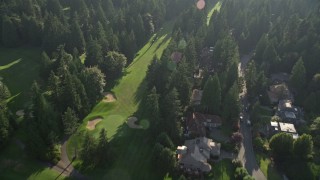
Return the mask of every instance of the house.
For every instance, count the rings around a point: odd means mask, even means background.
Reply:
[[[186,140],[184,146],[178,146],[177,149],[176,154],[177,152],[177,157],[180,168],[188,171],[201,172],[207,173],[211,171],[211,166],[208,162],[208,159],[213,156],[220,156],[220,151],[221,145],[222,144],[213,142],[212,139],[210,139],[205,137],[202,137],[193,139],[189,140]]]
[[[219,116],[215,115],[203,114],[202,113],[194,112],[193,114],[188,116],[186,120],[186,124],[188,132],[188,134],[191,134],[195,136],[205,136],[206,134],[206,129],[209,129],[219,127],[222,125],[222,120]]]
[[[284,100],[280,100],[278,106],[276,113],[276,115],[280,117],[282,120],[284,122],[296,124],[296,125],[300,123],[303,116],[303,112],[302,112],[301,108],[294,106],[293,105],[291,100],[286,99]]]
[[[280,83],[282,84],[278,84],[272,85],[270,86],[268,91],[267,92],[269,99],[272,104],[280,102],[278,101],[280,100],[287,99],[293,101],[293,96],[289,90],[289,89],[286,83]]]
[[[201,104],[202,94],[203,96],[203,91],[198,89],[194,89],[192,92],[192,94],[190,100],[192,105],[199,105]]]
[[[299,135],[298,134],[295,128],[294,124],[288,123],[278,122],[274,121],[270,123],[269,131],[269,135],[271,136],[278,133],[284,132],[292,135],[294,139],[297,139]]]

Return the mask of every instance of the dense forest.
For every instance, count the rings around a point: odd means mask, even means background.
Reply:
[[[30,46],[41,48],[41,80],[33,83],[29,91],[31,104],[24,109],[24,123],[20,124],[28,133],[26,148],[30,155],[37,159],[57,163],[60,158],[60,143],[63,138],[71,136],[76,133],[83,120],[103,97],[104,89],[111,89],[124,74],[125,70],[139,54],[136,53],[150,40],[155,41],[154,34],[162,30],[162,26],[167,22],[174,22],[171,40],[161,57],[154,56],[146,74],[146,91],[142,98],[138,113],[141,117],[149,119],[150,127],[142,134],[148,137],[145,144],[152,148],[152,171],[163,178],[168,172],[175,178],[184,178],[176,167],[175,148],[185,140],[183,135],[184,131],[185,117],[196,111],[221,116],[223,120],[224,125],[235,132],[239,131],[239,118],[242,108],[239,96],[245,82],[251,111],[253,115],[258,106],[273,106],[266,96],[272,74],[283,72],[290,74],[289,87],[295,98],[295,104],[303,108],[306,124],[298,129],[300,134],[308,134],[295,141],[287,137],[272,137],[270,141],[270,152],[274,153],[278,169],[292,179],[300,179],[289,164],[302,161],[306,163],[319,163],[320,151],[320,120],[320,36],[320,5],[318,0],[223,0],[219,11],[215,11],[207,24],[209,8],[199,9],[194,5],[194,1],[174,0],[0,0],[0,43],[2,47],[13,48]],[[111,147],[104,127],[99,133],[98,138],[87,132],[83,135],[79,157],[81,164],[80,171],[87,173],[95,169],[111,167],[118,155],[115,147]],[[6,85],[0,81],[0,149],[4,149],[19,126],[14,119],[14,115],[7,106],[7,99],[12,96]],[[239,77],[238,70],[241,55],[252,54],[247,67],[245,78]],[[189,102],[193,89],[203,89],[203,94],[200,106],[194,106]],[[246,171],[236,179],[251,178]],[[281,143],[287,143],[288,151],[281,151]],[[193,77],[203,71],[203,78],[199,80]],[[315,179],[315,175],[309,175],[308,179]],[[287,155],[281,158],[277,157],[281,153]],[[239,146],[234,146],[235,151],[239,150]],[[238,134],[227,134],[233,137]],[[307,152],[302,152],[305,146]]]

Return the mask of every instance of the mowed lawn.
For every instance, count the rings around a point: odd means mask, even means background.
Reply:
[[[67,149],[70,160],[73,156],[75,147],[80,148],[83,135],[86,130],[87,122],[97,117],[103,118],[103,120],[97,125],[95,130],[89,131],[97,138],[102,127],[106,129],[109,138],[116,155],[113,166],[108,171],[104,170],[96,170],[89,174],[90,178],[99,179],[103,178],[110,179],[153,179],[157,177],[154,173],[150,172],[150,163],[151,149],[150,145],[145,144],[145,130],[141,129],[130,129],[126,123],[127,118],[133,115],[138,109],[140,101],[140,95],[143,95],[145,90],[145,85],[143,82],[149,65],[155,55],[160,58],[164,50],[168,45],[170,41],[170,36],[173,22],[166,25],[162,30],[150,38],[149,42],[137,53],[137,56],[131,64],[125,69],[125,74],[111,91],[115,94],[117,101],[110,103],[106,103],[102,101],[95,106],[90,114],[85,118],[83,123],[76,134],[69,139]],[[78,163],[74,163],[76,167]],[[140,119],[143,117],[137,117]]]
[[[220,161],[216,163],[214,163],[212,164],[212,168],[211,172],[207,175],[205,179],[210,180],[214,179],[219,180],[230,180],[234,179],[234,168],[232,163],[230,159],[225,159]]]
[[[256,158],[260,167],[261,170],[268,180],[269,179],[276,180],[280,180],[282,179],[280,174],[278,172],[273,166],[269,157],[267,157],[267,155],[259,153],[256,153]]]
[[[24,109],[28,102],[30,97],[29,92],[33,81],[39,78],[40,64],[40,49],[23,47],[23,48],[8,49],[6,48],[0,48],[0,76],[11,92],[12,96],[8,103],[14,115],[15,115],[16,110]],[[55,179],[60,174],[46,167],[28,156],[24,149],[17,143],[18,139],[22,142],[25,141],[26,133],[21,128],[15,132],[15,137],[13,137],[5,149],[0,152],[0,179]],[[62,177],[58,179],[64,178]]]

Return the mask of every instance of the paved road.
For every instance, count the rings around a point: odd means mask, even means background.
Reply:
[[[257,163],[253,149],[252,140],[251,127],[246,125],[246,120],[249,119],[249,115],[244,109],[243,113],[243,117],[244,121],[242,122],[241,123],[240,130],[244,137],[244,139],[241,145],[240,151],[239,152],[238,157],[244,165],[250,175],[251,175],[257,180],[266,180],[265,176],[260,169],[260,168]],[[246,55],[241,57],[241,61],[238,68],[239,72],[239,76],[244,77],[244,71],[248,62],[249,61],[251,56],[250,55]],[[240,95],[240,101],[241,101],[244,108],[248,106],[248,103],[246,95],[246,88],[244,84],[243,92]]]
[[[60,170],[59,172],[64,174],[68,176],[71,176],[77,179],[86,179],[86,177],[81,174],[72,166],[72,162],[70,162],[70,161],[67,154],[67,145],[68,137],[64,138],[62,143],[61,150],[61,159],[58,163],[58,164],[53,167],[56,168],[61,168],[63,169],[62,173]]]

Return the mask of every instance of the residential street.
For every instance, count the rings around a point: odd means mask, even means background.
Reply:
[[[249,115],[246,109],[248,107],[248,103],[246,95],[246,87],[244,83],[244,85],[243,91],[240,95],[240,102],[242,103],[243,107],[243,120],[240,125],[240,130],[243,135],[244,139],[241,145],[240,151],[239,152],[238,157],[244,165],[250,175],[251,175],[257,180],[266,180],[265,176],[260,169],[257,163],[253,149],[252,140],[251,127],[247,124],[247,120],[250,120]],[[250,59],[251,55],[246,55],[241,57],[241,61],[238,68],[239,74],[240,77],[244,77],[244,75],[245,69],[247,64]]]

